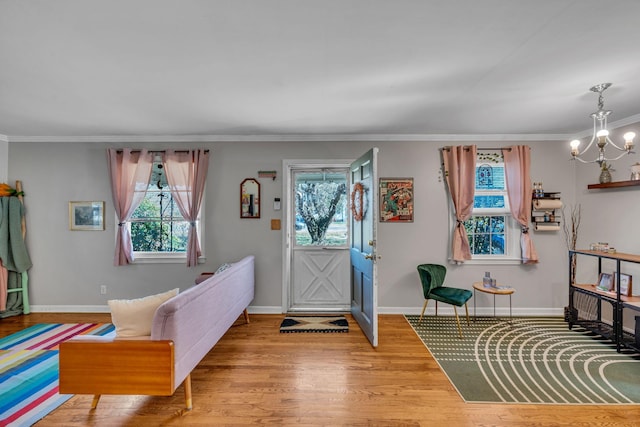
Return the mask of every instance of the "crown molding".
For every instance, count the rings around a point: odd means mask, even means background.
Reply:
[[[591,136],[594,131],[590,128],[573,134],[279,134],[211,135],[190,134],[182,135],[108,135],[86,136],[39,136],[19,135],[13,136],[0,134],[0,141],[13,143],[24,142],[67,143],[173,143],[238,142],[390,142],[427,142],[431,141],[446,142],[452,141],[456,142],[509,141],[564,141]],[[609,129],[615,129],[638,123],[640,123],[640,113],[629,117],[608,123]]]
[[[69,143],[125,143],[192,142],[196,143],[201,142],[351,142],[383,142],[387,141],[406,142],[418,141],[419,142],[438,141],[442,142],[453,141],[553,141],[570,139],[570,135],[564,134],[483,134],[479,135],[465,134],[313,134],[295,134],[275,135],[268,135],[118,135],[82,136],[8,136],[8,141],[14,143],[22,142]]]
[[[592,135],[593,130],[590,128],[574,134],[290,134],[206,135],[108,135],[86,136],[33,136],[25,135],[11,136],[0,134],[0,141],[10,142],[79,143],[179,143],[228,142],[389,142],[425,142],[434,141],[445,142],[454,141],[458,142],[507,141],[566,141],[577,138],[583,138]],[[640,113],[620,120],[608,123],[609,129],[616,129],[640,122]]]

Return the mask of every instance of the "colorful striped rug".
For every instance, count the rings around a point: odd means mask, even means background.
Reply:
[[[80,323],[82,324],[38,324],[6,337],[0,339],[0,426],[27,426],[32,425],[73,396],[71,395],[61,395],[58,391],[58,374],[59,370],[58,347],[60,343],[76,335],[104,335],[115,334],[115,327],[111,324]]]

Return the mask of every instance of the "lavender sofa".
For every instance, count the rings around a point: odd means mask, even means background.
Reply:
[[[192,409],[191,386],[191,372],[218,341],[244,312],[245,322],[249,322],[247,308],[254,297],[254,256],[247,256],[230,267],[193,286],[161,304],[156,310],[153,320],[151,337],[146,339],[125,339],[85,336],[72,338],[60,345],[60,394],[94,394],[92,408],[96,407],[101,394],[172,395],[180,384],[184,383],[186,408]]]

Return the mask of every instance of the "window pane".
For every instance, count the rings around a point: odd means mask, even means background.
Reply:
[[[186,252],[189,224],[184,221],[154,221],[132,222],[131,227],[132,242],[134,251],[139,252]]]
[[[489,232],[490,218],[491,217],[485,216],[475,216],[474,219],[475,226],[474,231],[476,233],[485,233]]]
[[[504,222],[506,217],[502,216],[494,216],[489,218],[491,218],[491,232],[494,233],[504,233],[505,226]]]
[[[316,246],[346,246],[348,243],[346,185],[347,175],[345,171],[325,171],[312,172],[298,172],[295,176],[295,228],[296,244],[303,246],[311,245]]]
[[[168,188],[164,171],[160,162],[154,162],[151,180],[143,199],[132,215],[130,227],[134,252],[185,252],[190,224],[183,218]]]
[[[491,237],[491,246],[490,253],[496,255],[500,255],[504,254],[504,234],[492,234]]]
[[[469,240],[472,254],[477,255],[503,255],[505,252],[505,216],[474,216],[465,222],[465,227]]]
[[[508,196],[506,192],[504,164],[500,161],[500,157],[497,153],[495,156],[491,155],[476,165],[475,188],[473,211],[472,217],[464,225],[469,239],[472,255],[491,256],[501,256],[506,255],[506,229],[509,212]]]
[[[474,245],[472,251],[473,254],[489,254],[489,235],[485,234],[477,234],[474,239]]]
[[[473,209],[482,208],[505,208],[505,202],[504,195],[474,195],[474,202]]]
[[[505,190],[504,173],[504,168],[501,164],[500,166],[495,165],[483,164],[476,167],[476,189],[481,190]]]

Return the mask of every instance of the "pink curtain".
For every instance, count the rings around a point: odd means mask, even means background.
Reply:
[[[475,170],[477,147],[473,145],[464,147],[462,146],[448,147],[442,150],[443,156],[445,172],[445,176],[454,207],[457,224],[453,232],[452,241],[452,259],[456,262],[463,262],[472,258],[467,234],[463,224],[465,220],[469,219],[472,213],[473,207],[475,187]]]
[[[538,256],[533,243],[530,237],[528,225],[531,219],[532,188],[530,178],[530,148],[527,146],[513,146],[503,149],[505,168],[505,173],[506,187],[509,198],[511,213],[521,226],[522,233],[521,240],[522,262],[525,264],[538,263]]]
[[[107,149],[107,159],[111,181],[112,194],[116,215],[118,219],[118,230],[116,239],[114,266],[130,264],[134,259],[133,250],[130,233],[126,223],[142,200],[149,184],[153,162],[153,154],[146,149],[135,151],[131,149]]]
[[[187,260],[187,266],[196,266],[201,250],[198,240],[196,224],[197,216],[200,210],[208,170],[209,154],[208,150],[197,149],[195,150],[181,151],[167,150],[164,155],[163,161],[168,184],[172,195],[183,217],[190,222],[186,254]]]

